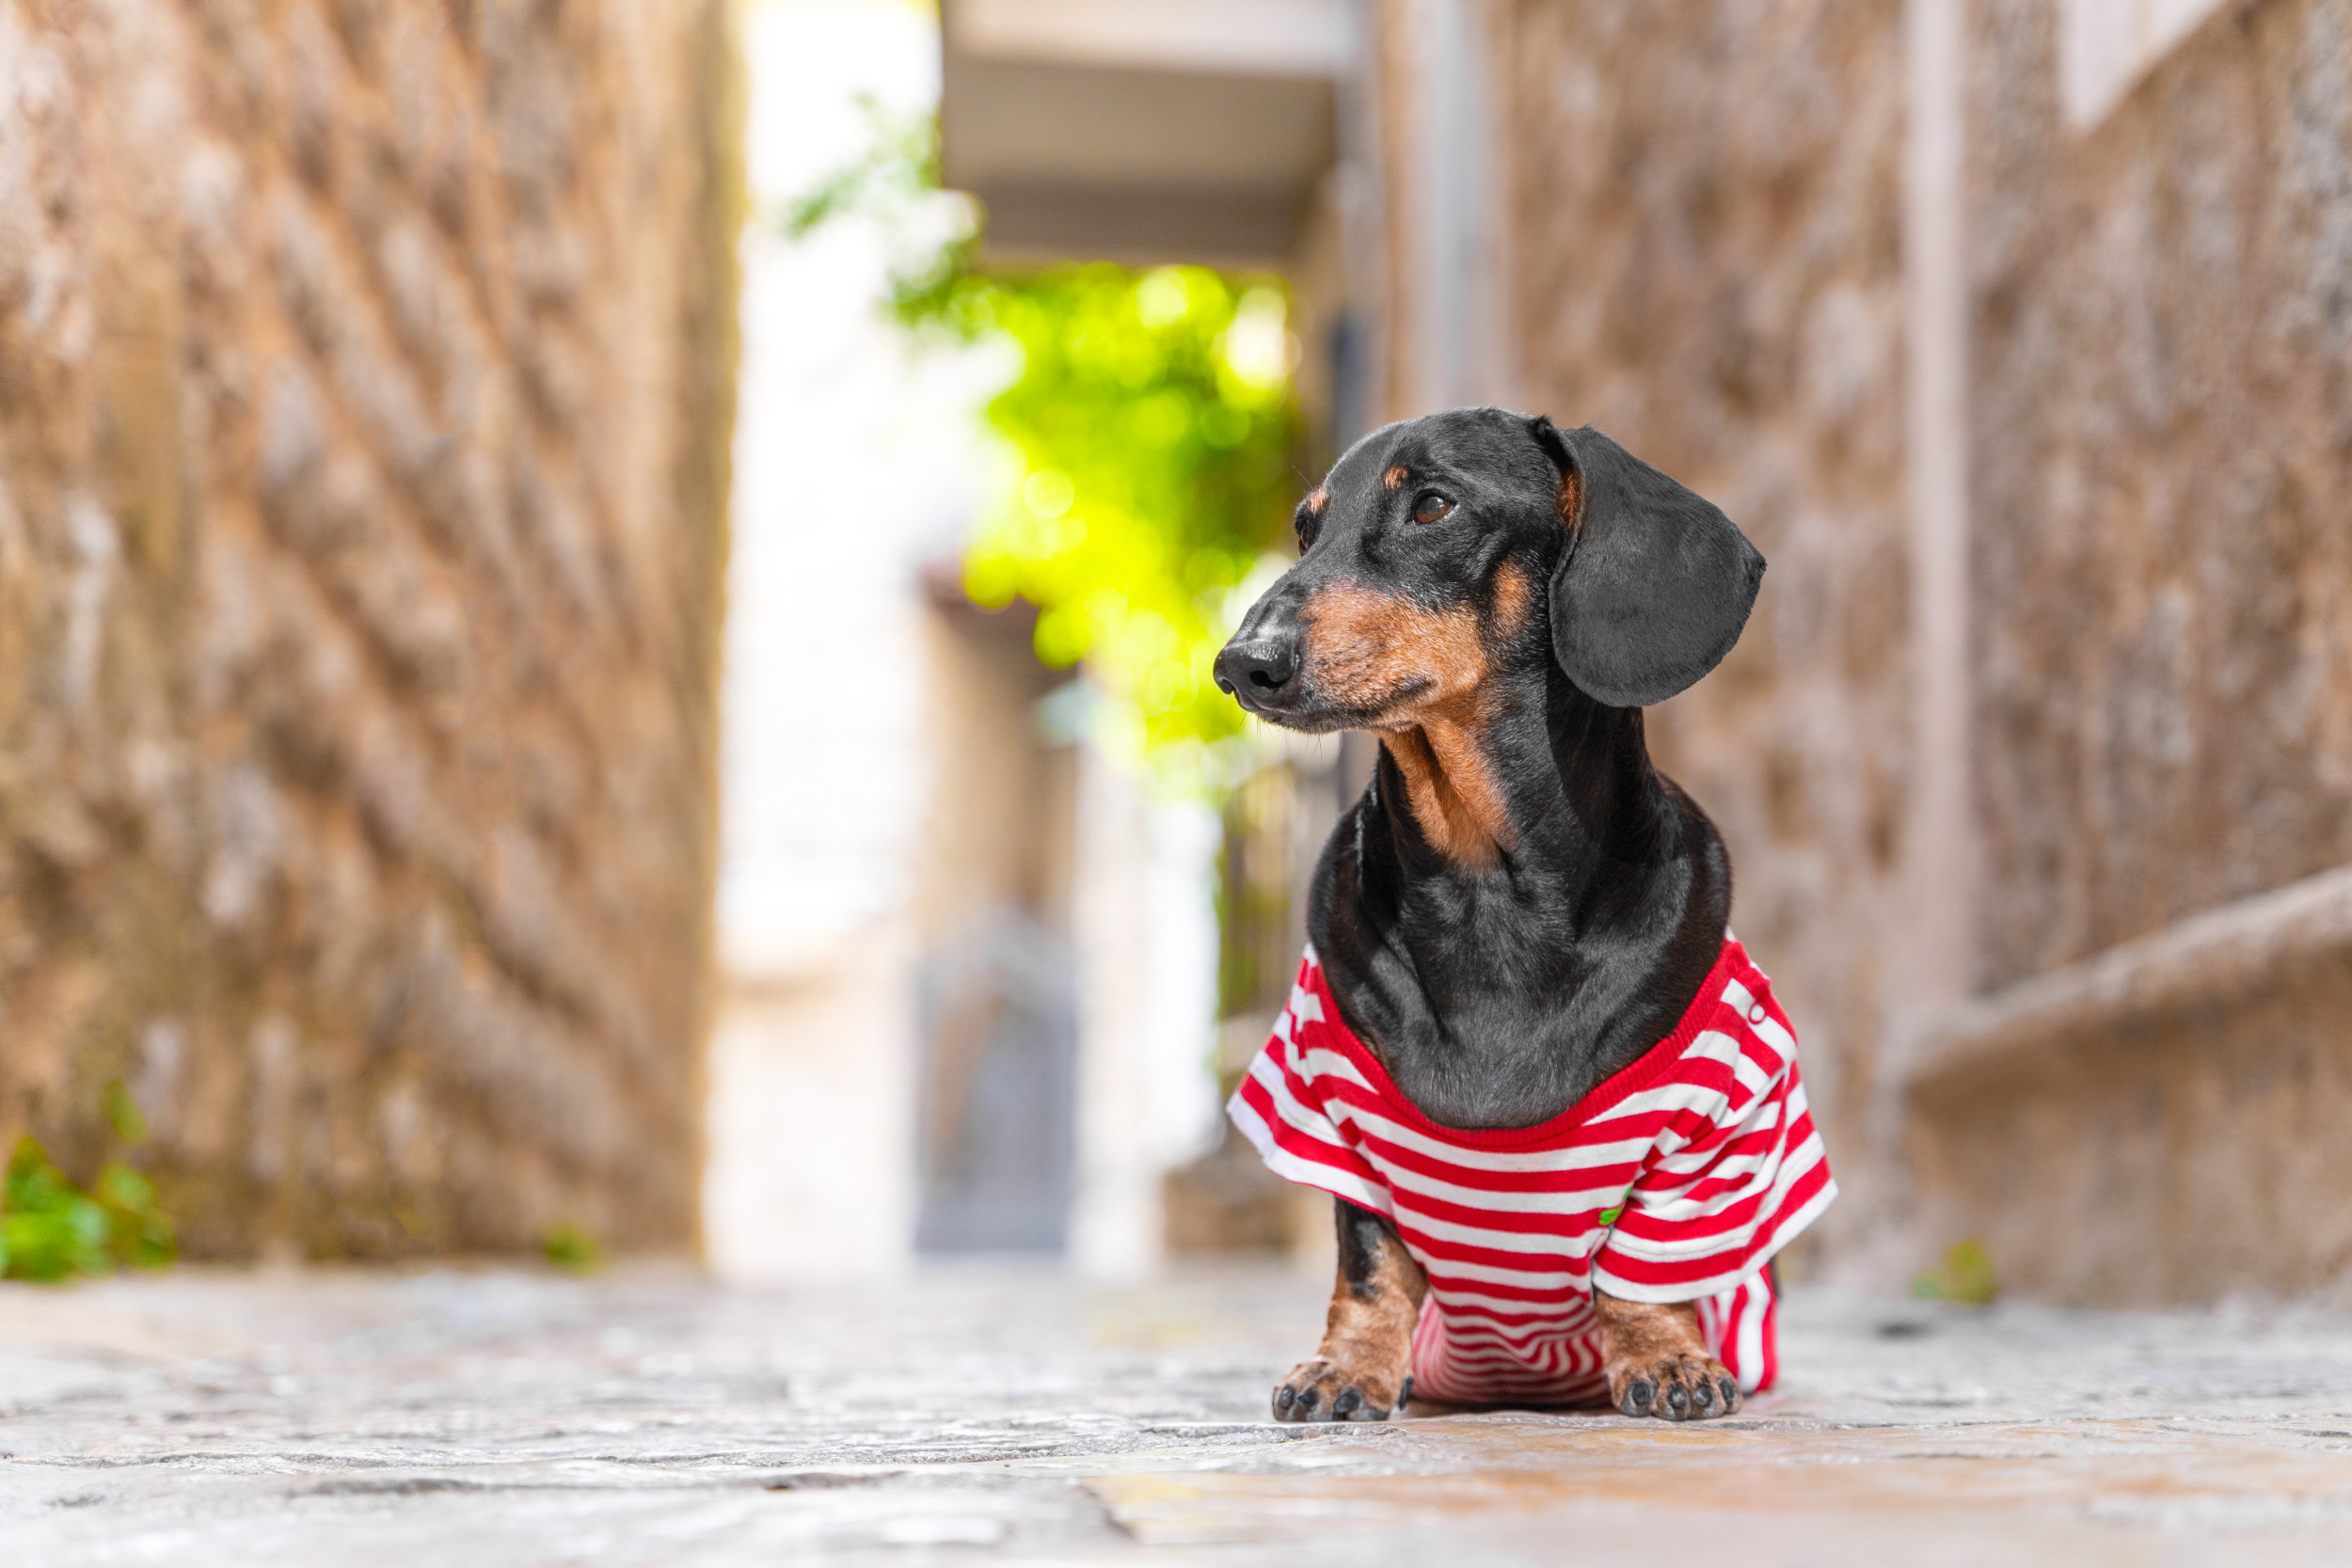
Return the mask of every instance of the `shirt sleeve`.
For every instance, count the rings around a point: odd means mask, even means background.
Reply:
[[[1303,985],[1296,987],[1269,1040],[1255,1058],[1226,1106],[1230,1120],[1255,1147],[1268,1167],[1286,1180],[1321,1190],[1393,1220],[1393,1200],[1385,1180],[1327,1113],[1314,1073],[1307,1069],[1322,1020],[1319,997]]]
[[[1729,1290],[1755,1274],[1825,1208],[1836,1191],[1796,1069],[1793,1039],[1775,1017],[1752,1033],[1717,1034],[1711,1041],[1724,1067],[1716,1085],[1677,1085],[1681,1099],[1627,1193],[1621,1212],[1593,1259],[1595,1287],[1623,1300],[1663,1303],[1688,1302]]]

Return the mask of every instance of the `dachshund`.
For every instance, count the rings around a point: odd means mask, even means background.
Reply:
[[[1723,512],[1597,433],[1495,408],[1462,408],[1388,425],[1357,441],[1295,512],[1299,558],[1254,604],[1214,663],[1216,684],[1257,719],[1297,732],[1374,731],[1381,745],[1373,779],[1334,828],[1310,883],[1302,984],[1230,1109],[1278,1172],[1334,1194],[1340,1262],[1322,1347],[1275,1389],[1278,1420],[1383,1419],[1410,1397],[1454,1403],[1609,1402],[1626,1414],[1680,1419],[1726,1415],[1772,1378],[1775,1251],[1835,1196],[1795,1072],[1794,1040],[1765,979],[1729,935],[1733,872],[1722,836],[1692,799],[1650,763],[1641,712],[1707,675],[1738,641],[1759,590],[1765,561]]]

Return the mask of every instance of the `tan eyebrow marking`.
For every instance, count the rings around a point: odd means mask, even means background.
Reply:
[[[1384,488],[1392,491],[1401,488],[1408,476],[1408,470],[1405,466],[1397,465],[1387,469],[1382,480]]]
[[[1310,494],[1305,499],[1306,508],[1310,515],[1320,516],[1327,507],[1329,497],[1327,489],[1319,488]]]

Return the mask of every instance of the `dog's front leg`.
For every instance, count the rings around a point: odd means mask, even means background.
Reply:
[[[1707,1418],[1737,1412],[1740,1402],[1739,1386],[1724,1366],[1708,1354],[1692,1303],[1651,1304],[1624,1301],[1596,1290],[1593,1300],[1601,1329],[1604,1370],[1612,1401],[1624,1414],[1677,1420]]]
[[[1412,1337],[1428,1283],[1387,1220],[1346,1201],[1335,1199],[1339,1259],[1338,1275],[1327,1317],[1327,1330],[1315,1357],[1294,1368],[1273,1393],[1274,1418],[1279,1421],[1386,1420],[1398,1402],[1409,1370]]]

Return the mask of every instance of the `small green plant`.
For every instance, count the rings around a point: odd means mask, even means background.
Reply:
[[[1950,1246],[1940,1269],[1920,1273],[1913,1281],[1912,1293],[1915,1297],[1975,1307],[1988,1306],[1998,1297],[1998,1287],[1989,1253],[1981,1242],[1969,1238]]]
[[[28,1135],[18,1142],[0,1185],[0,1276],[51,1282],[77,1275],[95,1276],[108,1273],[119,1262],[144,1268],[163,1267],[176,1257],[176,1239],[170,1219],[158,1209],[152,1185],[142,1174],[119,1163],[106,1165],[93,1193],[77,1188],[49,1159],[41,1145]]]
[[[102,1094],[101,1109],[115,1132],[126,1144],[135,1147],[144,1144],[150,1133],[149,1125],[143,1114],[119,1079],[109,1081]]]
[[[564,1221],[551,1227],[541,1241],[541,1251],[549,1262],[571,1273],[585,1275],[600,1269],[605,1261],[602,1246],[589,1231],[570,1221]]]

